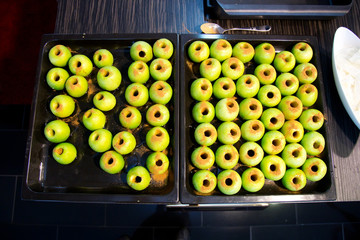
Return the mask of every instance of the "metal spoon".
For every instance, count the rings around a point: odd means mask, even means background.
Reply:
[[[271,30],[271,26],[267,25],[251,27],[239,28],[223,29],[222,27],[215,23],[203,23],[200,28],[203,32],[209,34],[222,34],[227,31],[234,30],[249,31],[253,31],[266,32]]]

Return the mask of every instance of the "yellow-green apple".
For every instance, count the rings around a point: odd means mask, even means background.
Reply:
[[[237,164],[239,159],[239,154],[237,149],[232,145],[220,145],[222,146],[218,147],[215,153],[215,161],[218,167],[222,168],[223,169],[230,169],[234,168]]]
[[[261,140],[261,145],[265,153],[266,152],[267,154],[271,154],[273,155],[278,154],[282,152],[286,144],[285,136],[279,131],[275,130],[270,131],[266,132]]]
[[[172,73],[172,65],[170,61],[166,59],[158,58],[152,61],[149,68],[151,77],[155,80],[167,81],[170,77]]]
[[[47,83],[52,89],[57,90],[62,90],[64,89],[66,80],[69,78],[69,73],[64,69],[59,67],[55,67],[55,68],[50,69],[47,74],[46,79]]]
[[[251,192],[256,192],[260,191],[263,187],[265,183],[265,179],[264,175],[261,171],[261,170],[255,167],[253,167],[246,169],[242,174],[242,186],[246,191]]]
[[[245,74],[238,79],[236,83],[237,94],[241,97],[244,98],[251,98],[256,96],[258,92],[260,87],[260,83],[258,79],[255,75],[251,74]]]
[[[57,144],[53,149],[52,154],[53,158],[59,163],[63,165],[66,165],[71,163],[76,159],[77,155],[77,150],[75,146],[71,143],[65,142],[64,142]]]
[[[301,140],[301,144],[305,149],[308,155],[315,156],[319,155],[320,154],[324,151],[325,147],[325,139],[322,134],[316,131],[311,131],[306,133],[305,132],[303,139]]]
[[[116,174],[120,172],[124,168],[125,162],[123,156],[115,151],[111,150],[107,151],[108,152],[103,153],[100,159],[99,164],[101,169],[110,174]]]
[[[165,105],[171,100],[173,94],[173,90],[171,86],[171,85],[164,81],[156,81],[150,86],[149,91],[149,96],[151,100],[155,103],[157,103]]]
[[[302,167],[303,172],[304,172],[307,179],[314,182],[319,181],[324,178],[327,172],[327,167],[325,163],[322,159],[314,157],[315,158],[310,158],[306,160]]]
[[[71,97],[67,95],[62,94],[55,96],[50,102],[50,109],[53,114],[58,117],[63,118],[69,117],[74,111],[75,109],[75,102],[72,97]]]
[[[324,122],[324,116],[321,111],[320,111],[316,109],[305,109],[299,118],[300,123],[303,125],[304,129],[308,130],[309,131],[314,131],[318,130],[323,126]]]
[[[295,57],[296,61],[299,63],[304,63],[308,62],[312,59],[313,55],[313,50],[311,46],[308,43],[304,42],[299,42],[294,45],[291,51]]]
[[[281,129],[281,131],[284,135],[287,142],[291,143],[300,142],[304,135],[304,129],[302,125],[299,121],[295,120],[286,120],[284,124]]]
[[[268,84],[272,84],[276,79],[277,78],[277,74],[275,69],[272,65],[265,63],[264,63],[257,66],[254,71],[254,75],[259,79],[260,83],[264,85]]]
[[[278,88],[283,96],[286,96],[294,94],[298,90],[299,86],[299,81],[295,75],[291,73],[282,73],[276,78],[275,83],[275,84]]]
[[[119,120],[122,126],[129,129],[134,129],[138,127],[141,123],[142,119],[142,116],[140,112],[136,107],[128,106],[121,110],[121,111],[119,115]]]
[[[101,111],[95,108],[91,108],[85,112],[83,116],[82,121],[84,125],[88,130],[93,131],[99,129],[104,128],[104,127],[106,123],[106,118],[105,114]]]
[[[114,59],[112,54],[109,50],[105,49],[99,49],[94,53],[93,57],[93,61],[96,67],[101,68],[105,66],[109,66],[113,65]]]
[[[234,82],[231,78],[225,77],[221,77],[214,82],[213,87],[213,93],[215,97],[219,99],[228,98],[234,97],[234,96],[236,92],[236,86]]]
[[[237,143],[240,139],[241,135],[240,127],[234,122],[222,122],[218,127],[217,129],[218,139],[221,143],[226,144],[233,144]]]
[[[173,46],[172,42],[168,39],[164,38],[161,38],[156,41],[153,46],[153,53],[155,57],[160,58],[169,59],[173,54],[174,49]]]
[[[166,129],[162,127],[154,127],[148,131],[146,135],[146,143],[149,148],[150,149],[154,151],[161,151],[165,150],[168,146],[170,142],[170,138],[168,133]]]
[[[169,121],[170,117],[170,113],[168,109],[165,105],[159,104],[155,104],[151,106],[150,106],[147,111],[146,114],[146,118],[148,123],[153,126],[164,126]]]
[[[212,192],[216,187],[217,183],[217,179],[215,175],[215,174],[208,170],[198,170],[200,171],[196,171],[192,178],[192,183],[196,191],[197,191],[200,193],[207,194]]]
[[[150,184],[151,180],[151,178],[150,174],[146,168],[142,166],[135,166],[128,171],[127,176],[127,184],[133,189],[137,191],[141,191],[146,189]]]
[[[128,76],[130,81],[144,84],[145,83],[149,80],[150,76],[150,71],[148,66],[145,62],[141,61],[135,61],[129,66],[128,71]]]
[[[284,50],[278,53],[277,53],[273,61],[273,64],[275,68],[277,71],[285,73],[285,72],[289,72],[295,67],[296,61],[295,56],[289,51]]]
[[[260,164],[260,168],[266,178],[271,180],[276,181],[280,180],[285,174],[286,170],[286,165],[283,159],[280,157],[276,155],[268,155],[263,158],[263,159]]]
[[[282,111],[284,115],[286,120],[293,120],[298,118],[301,114],[303,110],[303,105],[300,99],[295,96],[290,95],[292,96],[287,96],[283,97],[279,104],[278,103],[278,108]]]
[[[200,63],[200,67],[199,68],[200,74],[202,77],[207,79],[211,81],[218,79],[221,74],[221,65],[220,61],[214,58],[208,58],[206,59]]]
[[[130,48],[130,55],[133,60],[136,61],[140,60],[146,63],[150,61],[153,57],[153,52],[152,48],[150,44],[144,41],[137,41],[133,43]]]
[[[243,62],[244,63],[250,62],[253,58],[255,54],[255,51],[253,47],[250,43],[246,42],[238,42],[233,48],[232,52],[232,56],[237,58]]]
[[[264,125],[267,130],[279,130],[283,125],[285,121],[285,119],[284,115],[279,109],[275,108],[268,108],[262,112],[264,113],[262,114],[260,119],[261,121]]]
[[[270,84],[268,85],[263,85],[259,90],[258,95],[257,93],[257,98],[261,103],[264,107],[274,107],[279,104],[279,103],[281,100],[281,93],[279,89],[275,86]]]
[[[265,132],[265,128],[263,123],[260,120],[256,119],[252,119],[245,121],[241,126],[241,130],[242,138],[248,141],[259,141],[263,136]]]
[[[262,63],[270,64],[272,63],[275,57],[275,50],[274,46],[270,43],[265,42],[260,44],[255,47],[254,61],[259,64],[264,64]]]
[[[242,76],[244,72],[245,68],[243,62],[241,62],[238,58],[234,57],[230,57],[230,58],[224,60],[222,64],[222,72],[223,76],[230,78],[233,80],[235,80]]]
[[[134,136],[131,132],[126,131],[123,131],[119,132],[113,137],[112,142],[112,146],[116,152],[117,152],[122,155],[126,155],[130,153],[135,149],[136,145],[136,140]]]
[[[133,106],[138,107],[145,105],[147,102],[149,97],[149,93],[147,87],[144,85],[140,83],[132,83],[126,88],[125,93],[125,98],[129,104]]]
[[[162,152],[153,152],[147,157],[146,162],[146,166],[150,173],[155,175],[157,174],[161,174],[165,173],[168,169],[169,165],[169,160],[167,156],[167,155]]]
[[[242,184],[241,177],[236,171],[232,170],[223,170],[218,174],[217,179],[218,180],[217,185],[220,191],[221,192],[226,195],[233,195],[237,194],[240,190]]]
[[[101,91],[97,93],[96,93],[93,98],[93,103],[95,106],[97,108],[102,111],[108,111],[112,110],[115,106],[116,104],[116,100],[115,96],[111,93],[107,91]]]
[[[296,95],[301,101],[305,107],[309,107],[315,104],[317,100],[318,96],[318,91],[316,87],[312,84],[308,84],[310,83],[306,84],[303,84],[301,85],[296,93]]]
[[[76,98],[83,97],[81,96],[85,95],[88,89],[88,83],[86,79],[82,76],[77,75],[73,75],[66,80],[65,84],[65,88],[68,94],[73,97]]]
[[[317,73],[317,68],[311,63],[301,63],[296,66],[293,72],[293,73],[298,79],[300,83],[310,83],[314,82],[317,78],[318,72]]]
[[[215,155],[213,151],[213,150],[206,146],[199,146],[192,152],[191,157],[191,161],[193,165],[197,168],[202,169],[209,169],[214,165],[215,159]]]
[[[217,138],[217,131],[215,127],[210,123],[200,123],[196,128],[194,134],[195,139],[198,144],[202,146],[209,146],[215,143],[215,142]]]
[[[74,75],[78,75],[86,77],[87,76],[91,73],[93,69],[93,65],[91,60],[86,55],[80,54],[76,54],[69,59],[68,64],[70,70]]]
[[[284,177],[282,179],[282,183],[285,188],[291,191],[299,191],[305,187],[307,182],[306,179],[305,173],[300,169],[296,169],[293,168],[286,170]]]
[[[65,67],[67,64],[72,55],[70,49],[63,45],[59,44],[51,48],[48,55],[50,62],[55,66],[61,67]]]
[[[215,107],[215,114],[218,119],[222,121],[232,121],[238,116],[239,112],[239,105],[235,99],[233,98],[225,98],[218,101]]]
[[[98,84],[103,90],[112,91],[116,89],[120,86],[122,80],[122,76],[121,73],[117,67],[113,66],[105,66],[100,69],[97,74],[97,80]]]
[[[190,92],[190,96],[191,94],[192,98],[198,101],[206,101],[210,99],[212,95],[213,91],[213,87],[211,83],[208,79],[204,78],[198,78],[191,83]]]
[[[104,152],[108,151],[111,147],[112,141],[112,134],[109,130],[105,129],[97,129],[90,134],[88,141],[88,143],[90,147],[93,151],[101,153]]]
[[[54,143],[58,143],[66,141],[70,135],[70,128],[68,124],[61,120],[56,119],[58,120],[52,120],[51,122],[47,123],[44,129],[44,134],[47,140]]]
[[[307,156],[307,155],[306,151],[304,147],[298,143],[289,143],[291,144],[287,144],[281,154],[281,155],[287,166],[287,167],[292,168],[298,168],[302,166],[306,160]]]
[[[242,163],[250,167],[258,165],[262,160],[264,156],[264,152],[260,145],[258,143],[249,141],[244,143],[240,146],[239,153],[239,158]]]
[[[226,59],[230,58],[232,55],[232,47],[231,45],[227,40],[223,39],[217,39],[211,44],[210,49],[210,57],[213,58],[214,58],[222,62]]]
[[[197,103],[196,103],[192,109],[192,115],[195,121],[199,123],[209,122],[209,123],[214,119],[215,115],[215,109],[212,103],[207,101],[202,101]]]
[[[242,119],[247,120],[253,119],[257,119],[261,116],[263,111],[263,107],[260,101],[255,98],[246,98],[241,101],[239,105],[239,115]]]

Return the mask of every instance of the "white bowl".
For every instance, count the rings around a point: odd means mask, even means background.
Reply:
[[[360,130],[360,39],[350,30],[344,27],[339,27],[334,36],[332,58],[332,65],[335,82],[341,100],[347,112],[354,123]]]

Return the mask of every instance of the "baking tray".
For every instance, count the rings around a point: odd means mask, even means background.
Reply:
[[[310,1],[304,0],[294,0],[290,1],[284,0],[271,0],[267,1],[257,0],[204,0],[205,10],[206,14],[208,14],[210,19],[310,19],[329,19],[345,15],[350,11],[353,1],[351,0],[314,0]]]
[[[31,120],[28,140],[25,173],[22,195],[23,199],[69,201],[106,202],[147,203],[178,203],[179,127],[179,119],[178,38],[178,34],[137,34],[91,35],[84,34],[66,35],[51,34],[44,35],[42,39],[37,74],[37,79],[31,113]],[[145,166],[146,159],[151,151],[147,147],[145,141],[146,132],[152,127],[146,123],[145,112],[153,104],[150,99],[146,105],[138,108],[142,114],[142,124],[136,129],[132,131],[137,141],[137,146],[133,152],[124,156],[126,164],[121,173],[113,175],[104,172],[99,166],[100,153],[92,151],[87,142],[91,132],[84,127],[80,119],[85,111],[93,107],[92,100],[93,96],[101,90],[95,82],[96,74],[99,69],[95,67],[87,79],[89,83],[89,90],[83,97],[75,99],[76,105],[75,113],[64,120],[69,123],[71,134],[67,141],[73,143],[77,147],[78,157],[74,162],[68,165],[60,165],[52,158],[51,151],[56,144],[51,143],[44,138],[43,130],[46,123],[57,118],[50,112],[49,103],[52,97],[65,91],[54,91],[46,84],[46,74],[53,67],[48,59],[48,53],[51,47],[57,44],[62,44],[71,48],[74,53],[86,54],[92,61],[92,55],[97,49],[104,48],[110,50],[114,56],[114,64],[120,71],[122,75],[122,81],[120,87],[112,92],[118,101],[114,109],[108,112],[104,112],[107,118],[105,128],[111,131],[113,135],[125,129],[120,124],[118,119],[119,113],[127,104],[124,95],[126,87],[131,83],[127,75],[127,69],[133,61],[130,56],[130,47],[135,41],[143,40],[152,45],[158,38],[168,38],[174,45],[174,55],[169,59],[173,66],[173,72],[168,82],[173,88],[173,98],[167,105],[171,115],[169,122],[164,126],[168,131],[171,139],[167,152],[170,162],[169,171],[165,174],[153,176],[149,187],[143,191],[137,192],[126,185],[126,174],[130,168],[136,165]],[[155,81],[151,78],[145,85],[149,87]]]
[[[180,70],[181,88],[181,122],[181,133],[180,142],[183,143],[180,147],[180,160],[181,164],[180,183],[180,202],[190,204],[255,203],[287,202],[304,201],[328,201],[336,199],[336,193],[333,169],[333,164],[328,139],[327,113],[328,109],[326,104],[320,60],[319,48],[317,38],[304,36],[280,36],[272,35],[270,36],[230,35],[185,34],[180,36],[181,60]],[[242,188],[236,195],[228,196],[221,193],[217,188],[211,194],[201,194],[195,191],[192,185],[192,176],[197,170],[192,164],[190,159],[192,150],[198,146],[193,136],[195,129],[198,124],[193,120],[191,112],[196,101],[191,98],[190,93],[190,86],[192,81],[200,77],[198,69],[200,65],[190,61],[187,55],[188,46],[195,40],[201,40],[206,42],[210,46],[213,41],[220,38],[227,39],[233,47],[237,42],[244,41],[251,43],[254,47],[263,42],[270,42],[275,48],[276,52],[284,50],[290,50],[293,45],[300,41],[304,41],[310,44],[314,51],[314,55],[311,61],[317,68],[318,72],[318,77],[313,84],[317,87],[319,93],[318,100],[312,108],[316,108],[323,112],[325,119],[324,126],[318,130],[325,137],[326,143],[325,148],[320,157],[327,163],[328,171],[325,177],[319,182],[308,182],[305,188],[297,192],[292,192],[286,189],[281,185],[281,181],[276,182],[266,179],[264,187],[259,192],[253,193],[248,192]],[[252,73],[256,65],[253,61],[245,64],[245,73]],[[239,162],[240,163],[233,169],[241,173],[247,168]],[[221,171],[215,164],[210,170],[216,175]],[[216,127],[221,123],[215,118],[211,123]],[[218,141],[210,147],[214,150],[220,145]],[[234,145],[238,150],[243,140],[242,139]],[[210,100],[215,107],[217,100],[213,97]],[[238,118],[234,121],[240,124],[244,121]],[[236,94],[238,102],[242,101]]]

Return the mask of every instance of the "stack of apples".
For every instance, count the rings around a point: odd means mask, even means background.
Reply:
[[[165,153],[170,141],[170,137],[165,127],[170,118],[170,113],[166,105],[172,98],[172,86],[166,82],[172,74],[172,65],[169,60],[173,53],[173,45],[167,38],[157,39],[153,46],[144,41],[138,41],[133,43],[130,50],[130,56],[134,62],[128,68],[128,78],[132,83],[126,86],[125,97],[128,105],[123,107],[118,115],[119,123],[125,130],[114,134],[106,127],[107,120],[117,103],[116,94],[122,82],[122,75],[119,69],[113,65],[115,56],[107,49],[99,49],[94,52],[91,61],[89,57],[83,54],[73,54],[70,48],[60,44],[51,48],[48,55],[50,61],[54,67],[47,72],[46,80],[49,87],[59,93],[50,102],[50,110],[57,119],[47,122],[44,129],[44,134],[47,140],[57,144],[53,149],[53,158],[59,163],[65,165],[72,163],[77,157],[78,151],[74,143],[66,142],[71,134],[71,130],[67,121],[72,118],[79,118],[86,129],[91,132],[88,141],[88,145],[94,152],[101,153],[99,164],[100,168],[110,174],[119,174],[126,166],[126,156],[134,151],[137,145],[133,131],[142,124],[142,115],[138,108],[148,103],[149,96],[153,104],[147,109],[146,120],[153,128],[147,132],[146,139],[147,146],[152,152],[147,158],[146,167],[138,165],[127,170],[127,183],[132,189],[140,191],[145,189],[150,185],[151,175],[162,174],[168,171],[169,159]],[[80,109],[78,102],[83,101],[88,101],[88,95],[91,84],[96,84],[101,90],[94,95],[92,99],[93,108],[88,109]],[[150,79],[153,83],[149,90],[144,84]],[[91,73],[96,76],[96,82],[91,79]],[[151,61],[150,67],[146,64]]]
[[[192,113],[193,120],[197,123],[194,131],[195,147],[191,154],[191,163],[195,170],[192,176],[192,183],[195,190],[202,194],[212,194],[217,187],[220,192],[226,195],[238,194],[242,187],[247,192],[257,192],[263,189],[266,181],[279,181],[280,185],[291,191],[299,191],[306,186],[307,181],[319,181],[327,174],[327,167],[321,156],[325,146],[325,140],[323,136],[318,130],[323,127],[324,119],[323,113],[315,107],[318,100],[318,91],[314,83],[317,79],[317,68],[310,62],[313,57],[313,48],[307,42],[297,42],[285,50],[276,51],[274,46],[268,42],[259,43],[255,46],[248,42],[240,41],[231,44],[227,39],[217,39],[212,41],[196,40],[189,43],[187,51],[189,61],[193,65],[191,69],[199,69],[198,73],[194,73],[197,79],[192,79],[190,87],[190,94],[194,102]]]

